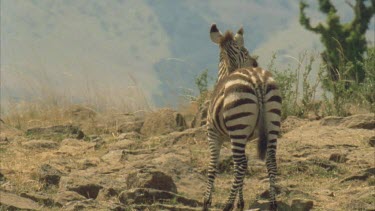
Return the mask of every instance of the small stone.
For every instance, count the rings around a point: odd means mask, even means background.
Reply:
[[[329,160],[332,161],[339,163],[345,163],[348,159],[345,154],[336,153],[332,153],[334,154],[331,154]]]
[[[61,177],[63,174],[61,171],[52,166],[48,164],[42,164],[39,170],[39,181],[45,185],[45,187],[47,187],[51,185],[55,185],[56,186],[59,184]]]
[[[171,176],[167,175],[163,172],[152,170],[142,170],[129,174],[126,181],[127,186],[129,189],[134,188],[149,188],[177,193],[177,187],[174,182]]]
[[[292,202],[291,209],[294,211],[308,211],[312,209],[313,207],[314,202],[310,200],[302,199],[294,199]]]
[[[372,136],[369,140],[368,142],[371,147],[375,147],[375,136]]]

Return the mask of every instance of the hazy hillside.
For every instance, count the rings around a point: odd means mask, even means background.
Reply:
[[[286,65],[294,62],[285,55],[296,57],[302,51],[321,47],[318,38],[298,25],[298,0],[290,0],[274,1],[270,0],[245,2],[241,1],[232,2],[224,1],[177,1],[167,0],[163,1],[141,0],[114,1],[86,0],[75,1],[71,0],[61,1],[21,1],[1,0],[1,91],[2,103],[12,100],[33,99],[43,99],[46,95],[66,97],[72,101],[83,101],[96,102],[100,98],[120,103],[125,100],[139,101],[133,94],[135,86],[139,87],[151,104],[158,105],[176,105],[176,99],[187,89],[195,89],[194,77],[205,69],[209,69],[211,76],[215,76],[218,57],[218,48],[209,40],[208,31],[211,23],[216,22],[223,32],[227,29],[236,30],[242,25],[245,30],[245,41],[250,51],[260,56],[260,65],[266,66],[274,51],[279,55],[278,65]],[[351,14],[350,7],[335,0],[344,20],[349,20]],[[307,13],[314,17],[313,23],[322,19],[314,6]],[[368,37],[373,40],[373,31],[369,31]]]

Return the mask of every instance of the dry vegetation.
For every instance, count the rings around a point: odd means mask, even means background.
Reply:
[[[18,203],[5,201],[6,195],[12,193],[27,200],[39,209],[46,210],[108,209],[119,210],[160,210],[198,210],[205,185],[206,171],[209,155],[204,128],[189,128],[177,113],[169,109],[160,110],[149,113],[100,113],[91,108],[77,105],[64,108],[6,116],[1,124],[0,167],[0,190],[3,199],[1,209],[14,209]],[[289,117],[283,123],[283,134],[279,142],[278,158],[279,172],[279,192],[278,199],[281,203],[281,210],[292,210],[291,206],[302,200],[300,207],[313,203],[313,210],[373,210],[375,206],[375,181],[374,138],[375,118],[373,114],[343,118],[325,118],[321,120],[311,120]],[[268,185],[265,164],[256,159],[255,145],[252,141],[247,147],[249,158],[249,169],[245,181],[246,207],[262,208],[266,202]],[[220,165],[220,173],[217,179],[213,205],[214,209],[222,207],[230,188],[232,173],[230,147],[227,143],[222,150]],[[150,206],[150,199],[132,195],[132,191],[148,189],[162,189],[172,184],[176,186],[176,192],[171,187],[163,190],[179,194],[152,202]],[[58,125],[76,125],[86,136],[74,137],[79,133],[50,127]],[[46,175],[54,175],[50,172],[45,173],[46,165],[58,172],[60,180],[55,184],[45,179]],[[181,111],[189,120],[197,111],[197,106],[187,106]],[[37,130],[27,130],[31,128],[40,128]],[[157,191],[158,196],[163,195]]]
[[[198,87],[202,94],[189,104],[181,104],[178,112],[168,109],[152,111],[138,88],[130,103],[124,98],[120,98],[110,107],[110,97],[99,93],[96,98],[80,105],[73,105],[67,101],[55,101],[56,97],[33,103],[14,103],[7,106],[7,112],[2,112],[0,126],[0,210],[15,210],[19,209],[46,210],[199,210],[206,182],[206,173],[209,156],[204,127],[191,127],[194,118],[203,115],[198,113],[209,93],[207,86],[207,75],[203,74],[196,80],[207,87]],[[297,68],[279,72],[273,69],[272,62],[269,68],[274,71],[278,81],[282,84],[284,101],[282,131],[279,141],[277,158],[279,169],[278,186],[279,210],[375,210],[375,127],[374,104],[370,101],[361,100],[366,92],[340,90],[343,98],[333,102],[323,92],[323,98],[317,100],[316,95],[318,87],[317,83],[310,84],[313,59],[305,55]],[[268,181],[264,162],[257,160],[254,142],[249,143],[246,150],[249,158],[249,167],[245,180],[244,190],[247,208],[264,210],[267,205],[267,193]],[[229,192],[232,178],[232,168],[230,146],[227,142],[222,149],[219,170],[213,200],[213,210],[221,209]],[[333,115],[346,117],[329,117]]]

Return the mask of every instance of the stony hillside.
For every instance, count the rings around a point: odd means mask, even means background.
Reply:
[[[183,115],[169,109],[162,109],[151,113],[102,115],[83,107],[75,107],[66,111],[66,117],[70,119],[67,123],[30,128],[22,131],[9,126],[6,122],[1,121],[0,150],[0,210],[196,210],[200,210],[206,177],[206,167],[209,156],[204,127],[189,128],[191,116]],[[283,133],[279,141],[278,159],[279,171],[278,187],[280,206],[280,210],[375,210],[375,204],[375,131],[375,114],[365,114],[345,118],[329,117],[319,120],[307,120],[289,117],[283,124]],[[264,163],[256,159],[255,146],[252,141],[247,147],[249,158],[249,169],[246,175],[244,192],[246,201],[246,208],[264,210],[266,205],[268,180]],[[213,201],[213,211],[221,208],[229,191],[232,174],[230,148],[227,143],[223,148]]]

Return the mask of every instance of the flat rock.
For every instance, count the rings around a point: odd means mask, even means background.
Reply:
[[[139,204],[153,204],[158,202],[160,203],[164,203],[168,204],[168,202],[179,203],[184,205],[193,207],[200,206],[201,206],[201,203],[195,200],[187,198],[171,192],[145,188],[135,188],[137,189],[132,189],[124,191],[120,193],[119,198],[120,202],[121,202],[126,205]]]
[[[140,132],[144,122],[142,121],[130,121],[132,122],[128,122],[122,123],[122,124],[118,126],[118,128],[117,132],[121,133],[136,132]]]
[[[108,147],[110,150],[114,150],[129,149],[136,145],[137,143],[137,141],[125,139],[121,140],[120,140],[116,142],[109,144]]]
[[[72,175],[66,176],[61,178],[61,180],[59,184],[60,190],[64,190],[71,191],[75,192],[88,199],[96,199],[98,195],[99,191],[104,187],[101,184],[100,186],[101,180],[99,177],[95,177],[95,175],[84,175],[80,174],[82,175]]]
[[[35,139],[43,139],[62,140],[65,138],[83,139],[85,136],[78,126],[70,125],[54,125],[56,126],[44,127],[37,127],[28,129],[25,133],[27,137]]]
[[[75,201],[80,201],[85,200],[87,199],[83,196],[73,191],[59,191],[54,197],[53,199],[58,206],[63,206],[70,202]]]
[[[375,114],[371,113],[367,114],[362,114],[345,117],[336,117],[332,116],[326,117],[325,118],[321,120],[321,125],[328,126],[340,126],[349,128],[362,129],[368,129],[370,130],[375,129]]]
[[[72,106],[71,106],[64,111],[64,115],[71,118],[76,121],[83,121],[92,119],[96,117],[98,113],[91,108],[79,105],[74,105]]]
[[[30,199],[34,201],[42,204],[46,206],[54,206],[55,204],[55,203],[52,198],[43,194],[31,193],[21,193],[20,196],[26,198]]]
[[[101,157],[101,160],[110,164],[112,164],[120,162],[126,159],[126,153],[122,150],[112,150],[110,151]]]
[[[32,149],[56,149],[60,146],[59,145],[57,142],[49,140],[28,140],[30,141],[22,142],[21,146]]]
[[[163,172],[155,170],[141,169],[129,174],[126,180],[127,187],[130,189],[135,188],[149,188],[177,193],[177,188],[171,176],[167,175]]]
[[[133,140],[142,138],[142,135],[138,132],[133,131],[131,132],[121,133],[118,137],[117,136],[118,140],[127,139]]]
[[[6,209],[7,210],[40,210],[40,205],[32,200],[27,198],[21,197],[15,194],[0,191],[0,205],[4,206]]]
[[[269,201],[265,200],[257,200],[249,205],[249,210],[245,210],[247,211],[260,210],[258,211],[269,210],[269,205],[270,205]],[[280,211],[290,211],[291,209],[289,205],[283,202],[278,201],[277,203],[278,209]]]

